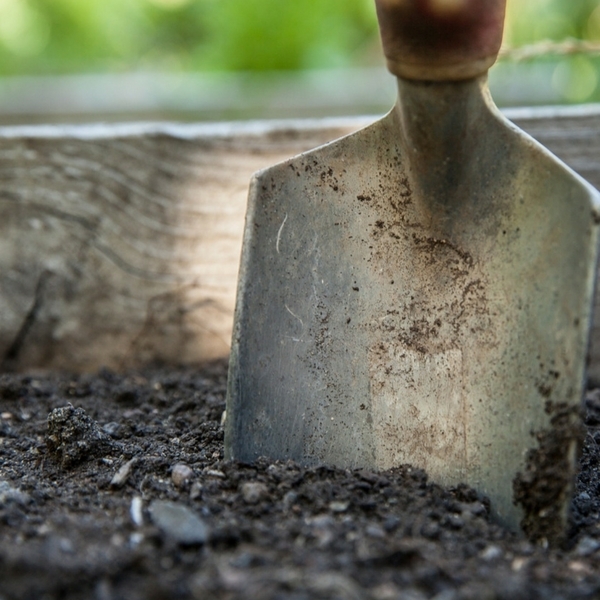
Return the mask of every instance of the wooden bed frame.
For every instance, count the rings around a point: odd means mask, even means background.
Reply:
[[[122,369],[154,363],[192,364],[228,356],[248,182],[254,171],[359,129],[375,118],[364,118],[207,124],[119,124],[115,125],[0,127],[0,369],[89,371],[104,367]],[[600,189],[600,106],[506,110],[507,116]],[[600,383],[600,324],[593,329],[589,376]]]

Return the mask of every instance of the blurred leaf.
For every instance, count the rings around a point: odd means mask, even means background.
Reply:
[[[261,71],[349,66],[379,61],[377,26],[373,0],[0,0],[0,74],[55,74],[72,72],[149,69],[180,70],[184,69]],[[511,45],[522,45],[545,39],[561,40],[568,37],[600,40],[600,0],[509,0],[505,41]]]
[[[518,46],[544,40],[554,40],[559,41],[570,37],[585,39],[589,17],[599,5],[598,0],[529,0],[525,2],[521,0],[507,0],[507,23],[505,31],[505,42],[512,46]]]
[[[198,49],[196,56],[198,66],[209,68],[241,70],[293,69],[344,65],[350,63],[353,55],[378,32],[372,0],[207,0],[211,8],[208,15],[210,36]]]
[[[161,68],[192,68],[232,70],[296,69],[350,64],[365,45],[376,39],[377,29],[372,0],[17,0],[0,0],[0,73],[57,73],[114,69]]]

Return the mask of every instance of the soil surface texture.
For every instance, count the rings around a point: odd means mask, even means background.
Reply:
[[[587,393],[586,439],[573,504],[572,531],[561,550],[526,542],[489,521],[489,502],[468,487],[444,488],[429,482],[423,471],[406,466],[383,473],[322,468],[302,468],[292,463],[262,461],[253,465],[224,461],[222,419],[225,401],[226,364],[218,363],[199,369],[152,369],[119,375],[106,371],[93,375],[0,375],[0,600],[236,599],[419,600],[515,600],[600,598],[600,389]]]

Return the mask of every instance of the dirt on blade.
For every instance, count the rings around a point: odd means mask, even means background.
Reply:
[[[548,401],[545,409],[550,418],[550,426],[548,430],[534,433],[538,443],[538,447],[529,451],[526,458],[526,468],[524,473],[518,473],[513,482],[515,502],[522,506],[525,514],[521,526],[529,539],[537,542],[557,544],[563,542],[565,533],[561,525],[565,520],[559,510],[566,505],[565,499],[571,495],[574,482],[571,479],[569,466],[579,451],[580,441],[583,437],[581,430],[581,418],[578,411],[564,404],[554,404]]]

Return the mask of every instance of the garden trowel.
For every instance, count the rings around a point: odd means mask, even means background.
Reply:
[[[501,41],[506,0],[375,0],[389,69],[398,78],[399,100],[388,115],[363,130],[258,173],[252,180],[241,265],[227,399],[226,448],[227,456],[249,462],[260,457],[383,471],[406,463],[426,470],[433,481],[444,485],[469,484],[491,499],[493,514],[503,524],[542,542],[559,540],[565,530],[581,431],[580,414],[596,267],[600,197],[594,189],[540,145],[505,119],[492,103],[487,86],[487,70],[495,60]]]

